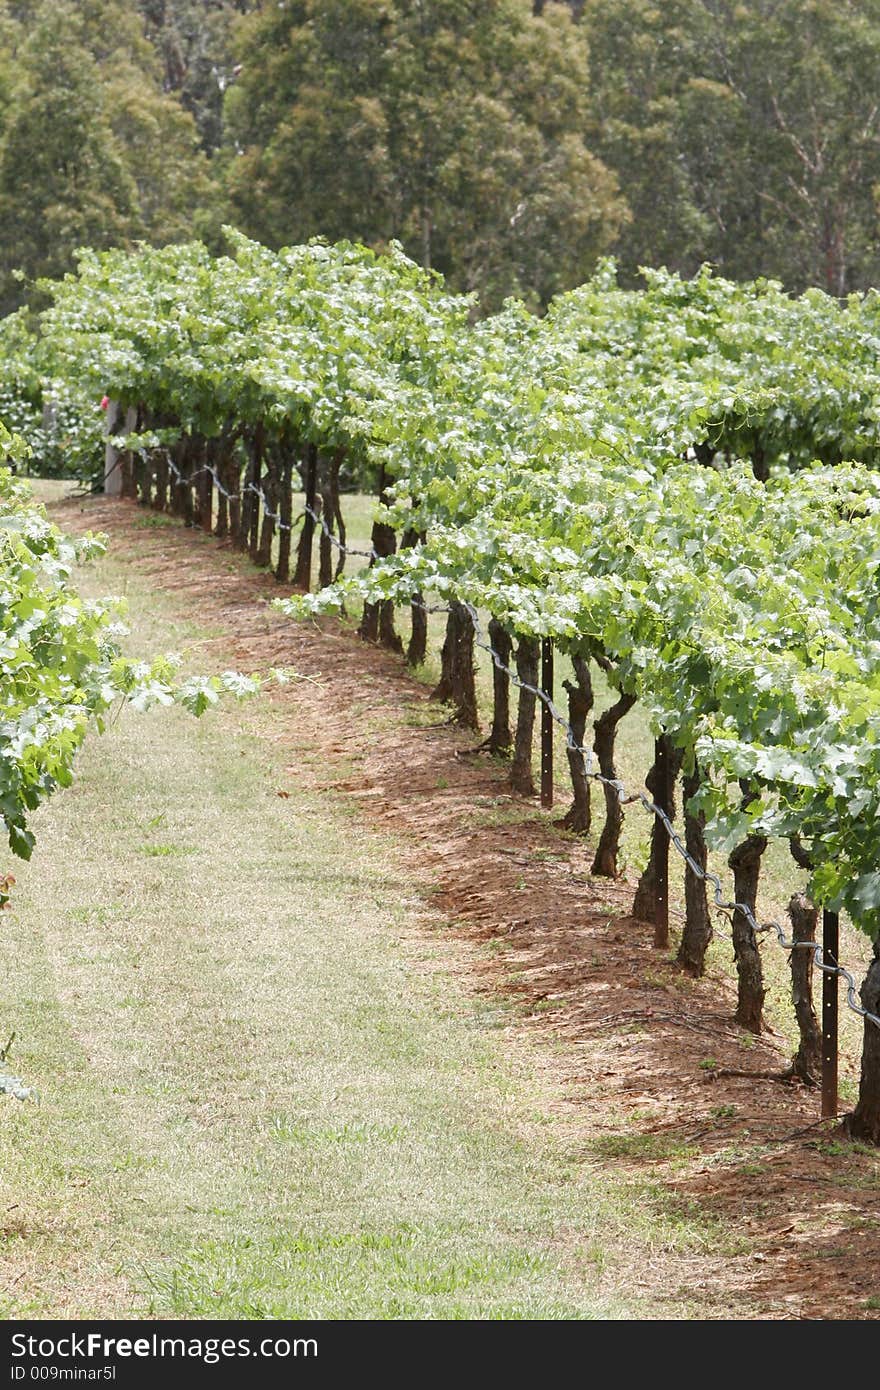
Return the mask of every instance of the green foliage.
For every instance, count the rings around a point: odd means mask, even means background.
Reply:
[[[60,275],[70,265],[74,250],[81,245],[105,246],[147,237],[161,243],[209,225],[213,211],[206,168],[191,117],[159,90],[152,51],[127,5],[115,3],[75,5],[64,2],[6,8],[0,27],[0,85],[8,94],[0,119],[0,313],[14,307],[22,298],[22,279]]]
[[[4,128],[0,156],[0,307],[8,308],[21,294],[12,274],[20,269],[26,275],[62,273],[73,249],[79,244],[104,244],[122,238],[134,219],[135,195],[133,184],[112,138],[95,61],[79,40],[72,12],[64,5],[39,12],[36,25],[16,56],[17,79],[11,93],[11,111]]]
[[[609,262],[582,288],[557,298],[541,320],[513,300],[496,316],[470,324],[470,306],[394,248],[383,256],[349,244],[313,243],[276,253],[231,232],[232,256],[213,259],[202,245],[84,254],[77,274],[52,287],[53,305],[40,316],[39,355],[48,369],[84,395],[102,390],[156,422],[127,441],[145,457],[189,440],[227,439],[257,431],[280,446],[307,440],[394,480],[384,518],[398,531],[424,532],[425,538],[316,597],[287,601],[289,612],[318,611],[349,598],[408,600],[417,591],[490,611],[520,635],[548,636],[570,653],[600,653],[614,666],[616,683],[643,701],[656,731],[667,730],[707,775],[699,799],[715,844],[731,846],[749,832],[802,836],[811,846],[817,900],[846,906],[872,934],[880,917],[880,689],[876,674],[880,640],[880,530],[878,300],[873,294],[841,304],[816,290],[793,300],[771,281],[739,286],[703,271],[690,281],[655,270],[638,291],[619,288]],[[196,682],[181,696],[198,713],[220,692],[217,682]]]
[[[21,441],[27,441],[27,451],[21,448],[13,461],[18,469],[48,477],[67,476],[94,481],[103,470],[104,448],[104,418],[97,396],[54,374],[26,312],[22,310],[0,321],[0,421]]]
[[[647,0],[587,0],[583,17],[592,52],[591,146],[617,174],[634,217],[615,248],[630,275],[641,264],[668,264],[690,274],[706,259],[732,277],[776,276],[796,291],[815,284],[836,295],[875,284],[880,273],[876,192],[880,175],[880,128],[875,93],[880,44],[880,4],[875,0],[785,0],[769,5],[763,0],[719,4],[711,0],[673,0],[660,6]]]
[[[873,94],[880,49],[880,0],[750,0],[736,5],[705,0],[572,0],[571,4],[464,0],[294,0],[285,4],[221,0],[0,0],[0,313],[23,302],[22,281],[66,271],[78,246],[160,245],[198,235],[215,250],[222,214],[275,248],[316,235],[385,247],[396,238],[420,265],[439,268],[456,290],[477,291],[486,310],[514,292],[535,308],[586,277],[609,248],[633,285],[640,265],[665,265],[691,276],[706,261],[730,277],[773,276],[795,292],[814,284],[839,297],[879,278],[880,123]]]
[[[428,6],[409,0],[308,0],[286,6],[261,6],[238,26],[238,50],[244,70],[227,97],[228,136],[235,150],[227,180],[236,220],[245,230],[276,246],[317,234],[357,238],[375,245],[397,238],[422,266],[441,268],[455,288],[477,291],[490,304],[515,291],[538,303],[587,274],[626,216],[612,177],[584,144],[588,85],[587,51],[581,35],[561,10],[535,20],[527,0],[444,0]]]

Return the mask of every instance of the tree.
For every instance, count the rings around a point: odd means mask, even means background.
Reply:
[[[692,174],[682,156],[681,102],[699,55],[693,38],[697,7],[693,0],[670,0],[661,6],[650,0],[588,0],[582,21],[590,42],[591,109],[587,127],[590,144],[616,174],[632,215],[613,247],[624,277],[631,279],[641,264],[662,265],[691,275],[708,256],[714,224],[696,198]]]
[[[458,289],[477,290],[491,303],[515,290],[537,303],[585,276],[627,217],[613,178],[583,141],[587,115],[588,65],[584,36],[561,7],[535,19],[526,0],[436,0],[299,0],[283,7],[263,6],[239,22],[236,41],[244,70],[225,101],[230,140],[228,183],[234,214],[245,230],[276,246],[319,234],[360,239],[379,245],[395,237],[423,266],[441,269]]]
[[[583,16],[592,51],[592,144],[619,179],[634,216],[617,245],[625,271],[632,273],[639,264],[665,264],[690,274],[706,259],[732,278],[774,277],[796,291],[815,284],[835,295],[871,285],[880,275],[880,233],[876,191],[880,183],[880,109],[875,92],[880,54],[880,0],[671,0],[661,7],[644,0],[588,0]]]
[[[138,223],[143,235],[155,245],[187,239],[196,233],[210,238],[220,223],[218,195],[191,116],[174,100],[164,96],[132,70],[122,68],[106,82],[105,93],[110,127],[126,168],[135,185]]]
[[[0,146],[0,309],[12,308],[20,293],[14,275],[19,269],[29,276],[58,275],[66,269],[73,251],[79,244],[105,245],[125,239],[136,218],[136,190],[111,133],[95,58],[80,43],[66,8],[46,13],[17,57],[19,75],[11,94],[11,111]],[[45,72],[52,72],[52,82],[45,82]]]
[[[121,5],[86,0],[84,4],[9,5],[0,17],[0,90],[9,90],[4,119],[0,117],[0,312],[16,306],[22,296],[21,277],[58,276],[68,269],[77,246],[105,247],[143,237],[160,242],[190,237],[194,228],[207,231],[211,202],[206,162],[198,147],[193,121],[177,102],[158,91],[153,51],[140,33],[136,14]]]
[[[734,214],[720,230],[726,273],[737,276],[758,273],[781,277],[794,289],[816,284],[835,296],[873,283],[880,272],[876,191],[880,177],[880,104],[877,97],[877,73],[880,62],[880,3],[876,0],[753,0],[749,5],[705,4],[707,45],[712,69],[706,74],[722,85],[720,122],[716,92],[705,92],[681,112],[688,131],[729,129],[722,153],[729,153],[734,142],[741,148],[739,187],[718,202]],[[705,189],[724,187],[726,174],[705,180]]]
[[[235,78],[235,63],[231,50],[231,25],[235,16],[246,13],[254,7],[250,0],[135,0],[143,19],[145,33],[159,55],[163,70],[162,84],[164,92],[177,94],[181,104],[194,118],[204,149],[210,154],[221,145],[223,94]]]

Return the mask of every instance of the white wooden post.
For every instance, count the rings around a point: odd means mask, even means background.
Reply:
[[[118,497],[122,492],[122,468],[119,458],[119,452],[114,446],[111,432],[118,417],[119,403],[111,399],[106,407],[104,428],[106,438],[104,476],[104,490],[106,495]]]
[[[121,455],[122,451],[116,448],[113,442],[115,436],[111,433],[119,416],[119,402],[110,399],[105,414],[105,430],[106,442],[105,446],[104,491],[107,496],[118,497],[123,494],[123,471],[124,465]],[[131,406],[126,413],[123,433],[127,435],[135,430],[137,421],[137,410]]]

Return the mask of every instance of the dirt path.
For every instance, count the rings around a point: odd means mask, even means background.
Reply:
[[[461,758],[474,739],[437,724],[439,712],[395,658],[365,646],[338,625],[296,625],[266,608],[279,587],[211,538],[152,520],[135,506],[99,501],[60,503],[53,513],[66,530],[105,530],[141,573],[215,628],[243,670],[286,664],[309,678],[274,694],[280,744],[292,729],[311,728],[312,760],[290,765],[290,777],[348,799],[369,823],[392,828],[401,836],[435,907],[450,921],[449,932],[474,948],[452,956],[490,1008],[502,1009],[513,1038],[521,1028],[544,1039],[544,1066],[575,1142],[657,1198],[716,1217],[724,1252],[707,1250],[694,1267],[709,1316],[832,1318],[880,1318],[880,1158],[817,1124],[816,1095],[764,1078],[787,1061],[780,1040],[771,1035],[754,1041],[731,1024],[732,995],[727,981],[683,979],[649,943],[650,931],[627,916],[633,886],[589,879],[589,854],[536,817],[533,806],[506,795],[503,772],[484,759]],[[741,1254],[730,1250],[730,1231],[741,1235]]]

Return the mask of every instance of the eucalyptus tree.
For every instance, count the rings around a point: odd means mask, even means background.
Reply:
[[[876,98],[876,75],[880,49],[880,5],[874,0],[680,0],[658,6],[645,0],[587,0],[582,21],[591,45],[592,114],[588,129],[596,150],[617,175],[634,217],[616,245],[628,277],[642,264],[665,264],[689,274],[705,259],[733,278],[776,277],[794,291],[815,285],[836,296],[874,284],[880,274],[876,188],[880,174],[880,126]]]
[[[57,276],[69,267],[78,246],[130,245],[137,237],[165,241],[187,236],[214,217],[207,167],[199,152],[192,118],[160,89],[153,53],[131,9],[109,0],[77,5],[64,1],[9,8],[0,29],[0,87],[7,95],[0,116],[0,313],[23,301],[23,283],[41,276]]]
[[[260,6],[237,27],[242,74],[228,92],[226,110],[230,147],[228,185],[235,217],[242,229],[276,246],[314,234],[354,238],[381,245],[396,238],[423,267],[441,269],[455,289],[478,290],[489,304],[514,291],[538,303],[583,278],[627,217],[613,178],[584,142],[588,77],[587,52],[582,33],[562,9],[534,19],[528,0],[443,0],[428,5],[424,0],[298,0],[285,6]]]

